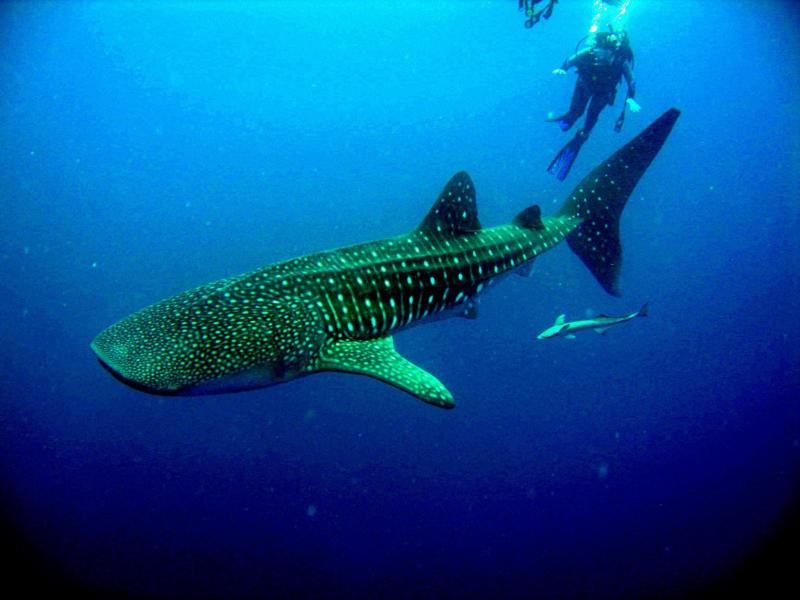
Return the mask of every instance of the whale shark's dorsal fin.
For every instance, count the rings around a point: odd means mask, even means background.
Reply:
[[[513,223],[518,226],[523,228],[540,230],[545,228],[541,216],[541,210],[539,205],[532,205],[522,211],[513,219]]]
[[[314,371],[338,371],[365,375],[378,379],[413,395],[427,403],[444,408],[453,408],[455,404],[451,393],[436,377],[409,361],[396,352],[391,336],[370,340],[337,340],[324,347],[314,366]]]
[[[554,325],[560,325],[564,324],[566,315],[564,314],[560,314],[556,319],[554,323]]]
[[[475,190],[471,178],[467,173],[462,171],[454,175],[444,188],[428,214],[418,228],[419,232],[440,237],[449,237],[472,233],[481,229],[478,217]]]

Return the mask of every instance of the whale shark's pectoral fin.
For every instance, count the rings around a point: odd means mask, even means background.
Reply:
[[[436,377],[409,361],[395,351],[393,341],[390,335],[382,338],[371,340],[336,340],[323,349],[314,369],[320,371],[336,371],[366,375],[382,381],[411,394],[427,403],[444,408],[453,408],[455,404],[451,393]]]

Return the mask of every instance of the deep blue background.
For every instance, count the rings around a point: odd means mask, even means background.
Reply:
[[[526,31],[514,2],[420,2],[350,2],[18,4],[0,8],[0,340],[0,490],[5,518],[31,559],[85,588],[141,595],[560,595],[677,594],[732,575],[783,527],[797,495],[800,458],[798,168],[800,164],[800,44],[797,15],[781,2],[634,1],[628,26],[635,52],[640,114],[629,115],[622,134],[611,132],[620,105],[607,110],[565,184],[543,170],[567,137],[542,118],[567,107],[574,79],[550,75],[586,31],[592,16],[590,0],[561,1],[552,19]],[[579,178],[672,105],[684,111],[671,138],[636,190],[623,218],[623,299],[608,297],[565,246],[540,256],[529,279],[512,277],[483,300],[479,320],[436,323],[395,336],[399,351],[438,376],[457,396],[456,411],[441,411],[370,379],[327,373],[267,390],[217,397],[157,399],[123,387],[98,366],[87,344],[102,328],[149,303],[196,285],[300,254],[398,234],[417,225],[450,175],[466,168],[475,181],[483,224],[500,224],[534,201],[553,212]],[[540,342],[533,337],[559,314],[627,313],[649,299],[651,316],[602,335]]]

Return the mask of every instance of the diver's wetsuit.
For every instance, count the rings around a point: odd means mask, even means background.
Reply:
[[[569,130],[589,105],[583,129],[584,134],[588,135],[596,124],[600,113],[606,105],[612,105],[615,99],[617,86],[621,77],[625,78],[628,88],[628,97],[633,98],[635,94],[635,85],[629,59],[625,56],[618,56],[613,48],[602,47],[585,49],[569,58],[561,67],[565,71],[574,66],[578,69],[579,77],[574,90],[569,111],[565,114],[550,120],[558,122],[563,131]]]
[[[580,51],[565,61],[561,67],[565,71],[574,66],[578,72],[578,77],[572,97],[569,111],[563,115],[548,119],[548,121],[557,122],[563,131],[568,131],[586,110],[586,118],[583,127],[567,145],[563,148],[549,166],[548,171],[555,171],[558,178],[562,180],[566,177],[578,152],[597,122],[603,107],[614,104],[617,86],[622,76],[626,80],[628,91],[627,98],[633,98],[635,93],[635,83],[631,68],[633,55],[628,44],[623,44],[618,47],[605,44],[599,44]]]

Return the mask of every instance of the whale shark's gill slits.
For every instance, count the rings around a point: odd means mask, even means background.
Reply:
[[[388,270],[381,271],[376,265],[370,265],[359,269],[350,271],[342,270],[344,293],[352,298],[352,306],[350,312],[354,326],[354,332],[346,332],[347,338],[367,339],[384,332],[388,327],[386,311],[383,306],[383,299],[387,294],[384,290],[390,289],[383,286],[387,279]],[[380,248],[374,252],[380,256],[384,249]],[[393,287],[391,280],[388,286]]]
[[[390,325],[387,317],[386,304],[386,300],[380,284],[381,279],[379,273],[376,277],[376,282],[374,286],[375,300],[375,304],[377,308],[376,317],[377,319],[379,315],[379,331],[382,333],[387,333],[390,329]]]
[[[419,301],[421,289],[421,282],[418,276],[413,276],[409,275],[406,277],[407,287],[406,285],[407,296],[406,300],[407,304],[407,309],[406,324],[408,324],[417,317],[416,308]]]
[[[622,211],[634,188],[665,142],[680,113],[677,109],[670,109],[640,134],[611,157],[598,166],[577,185],[557,215],[580,220],[580,224],[567,237],[568,244],[587,266],[604,289],[610,294],[618,296],[617,281],[621,264],[621,247],[619,235],[619,222]]]
[[[353,286],[346,280],[343,283],[346,292],[344,293],[345,305],[349,307],[349,321],[358,335],[362,335],[367,332],[366,325],[367,319],[364,319],[361,309],[362,302],[359,298],[360,294],[357,293],[357,287]],[[359,274],[354,279],[362,279]]]
[[[362,273],[364,284],[359,290],[361,297],[361,312],[365,320],[364,329],[372,336],[376,335],[381,332],[384,325],[377,300],[377,281],[375,277],[375,269],[367,269]]]
[[[361,271],[357,278],[357,284],[360,279],[361,283],[357,286],[360,319],[362,324],[361,328],[367,338],[375,335],[378,331],[378,317],[375,307],[372,281],[374,280],[374,269],[368,268]]]
[[[390,295],[389,306],[395,318],[392,329],[398,325],[402,326],[405,322],[405,306],[403,290],[403,287],[398,276],[397,283],[393,290],[390,290]]]
[[[332,291],[327,290],[323,290],[321,294],[324,300],[328,310],[323,314],[328,315],[328,318],[324,317],[326,321],[331,321],[332,323],[331,327],[333,327],[335,331],[342,331],[343,326],[337,311],[337,305],[332,297],[331,299]],[[329,327],[328,331],[332,331]]]

